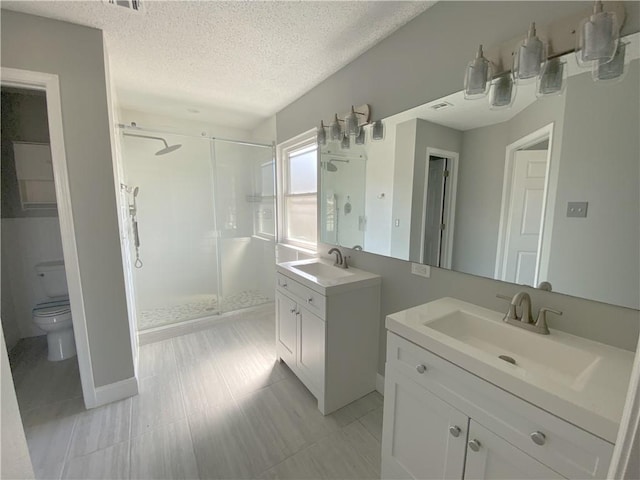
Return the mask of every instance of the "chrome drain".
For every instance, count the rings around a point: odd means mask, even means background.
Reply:
[[[498,359],[499,358],[511,364],[516,365],[516,363],[515,359],[509,356],[505,355],[499,355]]]

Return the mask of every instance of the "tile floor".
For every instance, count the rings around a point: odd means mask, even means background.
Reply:
[[[139,315],[138,324],[139,331],[182,322],[186,320],[190,320],[242,309],[274,301],[255,290],[246,290],[233,295],[224,296],[219,303],[217,295],[196,295],[185,298],[177,304],[161,307],[142,310]]]
[[[89,411],[83,409],[76,361],[41,364],[47,344],[38,339],[12,352],[18,395],[33,463],[38,478],[114,479],[269,478],[379,478],[382,397],[375,392],[326,417],[317,410],[316,401],[285,365],[276,362],[274,344],[274,315],[272,311],[243,312],[206,330],[143,346],[140,350],[140,392],[138,396]],[[25,374],[35,363],[44,369],[42,373]]]

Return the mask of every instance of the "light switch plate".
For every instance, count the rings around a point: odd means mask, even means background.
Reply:
[[[568,202],[567,217],[572,217],[583,218],[587,217],[588,202]]]
[[[412,263],[411,266],[411,273],[420,276],[427,278],[430,278],[430,266],[417,263]]]

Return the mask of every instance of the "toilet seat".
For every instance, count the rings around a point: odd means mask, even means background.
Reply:
[[[32,313],[35,322],[39,324],[51,324],[63,322],[71,319],[71,310],[69,300],[60,300],[62,301],[46,302],[36,305]]]

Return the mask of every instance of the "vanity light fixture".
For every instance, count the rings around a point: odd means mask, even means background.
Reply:
[[[493,80],[490,93],[490,108],[493,110],[507,108],[511,106],[515,98],[516,86],[513,77],[509,71]]]
[[[628,43],[620,41],[619,40],[615,55],[612,60],[608,62],[602,62],[600,61],[594,62],[592,69],[592,76],[594,81],[599,82],[605,81],[608,83],[619,81],[625,72],[625,50]]]
[[[350,147],[350,135],[349,135],[345,133],[342,138],[341,143],[341,148],[344,149],[349,149]]]
[[[343,136],[342,127],[341,129],[340,122],[341,120],[339,119],[337,114],[335,114],[334,119],[330,126],[330,136],[331,140],[335,141],[336,140],[340,140]]]
[[[353,106],[351,106],[351,111],[345,119],[345,134],[352,136],[357,137],[360,133],[361,128],[359,124],[358,114],[355,111]]]
[[[514,56],[513,73],[517,82],[535,79],[540,73],[543,62],[546,57],[545,52],[545,46],[541,40],[537,37],[536,32],[535,22],[532,22],[529,29],[527,36],[518,48]]]
[[[320,145],[326,145],[327,138],[326,133],[325,127],[323,121],[324,120],[321,120],[320,125],[317,130],[317,143]]]
[[[355,138],[355,144],[358,145],[364,145],[365,143],[365,130],[364,128],[360,128],[360,133]]]
[[[383,140],[384,138],[384,125],[382,121],[378,120],[373,123],[372,130],[372,140]]]
[[[604,12],[602,0],[595,0],[592,15],[582,20],[579,26],[576,49],[576,55],[579,66],[591,66],[591,62],[599,62],[606,63],[612,60],[616,51],[619,39],[619,31],[620,27],[615,12],[608,11]]]
[[[466,68],[464,82],[464,96],[468,99],[478,99],[486,96],[489,90],[491,84],[492,72],[491,62],[484,57],[482,44],[479,47],[475,59],[469,62]]]
[[[547,59],[547,60],[544,64],[540,75],[537,80],[536,94],[538,97],[562,94],[566,85],[567,69],[566,62],[562,61],[559,57]]]

